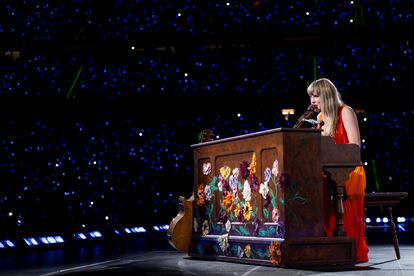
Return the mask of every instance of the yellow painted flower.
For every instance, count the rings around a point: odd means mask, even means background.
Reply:
[[[249,258],[251,257],[251,246],[248,244],[247,244],[244,249],[245,256]]]
[[[245,202],[244,209],[244,214],[243,212],[244,218],[245,220],[249,221],[251,217],[252,209],[251,204],[250,206],[250,202]]]
[[[281,264],[280,263],[282,254],[280,244],[277,240],[273,240],[275,241],[272,241],[269,247],[269,255],[271,262],[275,265]]]
[[[205,205],[205,197],[204,188],[204,184],[200,184],[198,188],[197,195],[197,203],[200,207],[201,206]]]
[[[227,192],[227,193],[223,201],[223,204],[226,209],[226,212],[229,213],[231,209],[232,205],[234,201],[234,197],[232,193],[228,191]]]
[[[209,231],[209,225],[208,220],[205,220],[202,225],[202,235],[204,236],[208,235]]]
[[[252,158],[252,160],[249,167],[248,168],[250,172],[250,174],[255,174],[256,172],[256,166],[257,164],[256,155],[257,154],[253,153]]]
[[[230,176],[231,172],[231,168],[228,166],[224,166],[220,168],[220,174],[224,177],[222,178],[226,179]]]
[[[237,218],[240,212],[240,205],[238,202],[233,211],[236,218]]]

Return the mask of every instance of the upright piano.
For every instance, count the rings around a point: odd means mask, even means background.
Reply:
[[[189,256],[204,259],[284,267],[293,267],[354,264],[356,257],[355,239],[346,236],[343,230],[343,213],[342,198],[344,191],[344,184],[351,170],[361,164],[359,147],[355,145],[335,145],[331,138],[322,136],[320,130],[299,128],[278,128],[270,130],[192,145],[194,160],[194,183],[192,197],[188,199],[180,197],[181,211],[171,222],[168,234],[170,244],[178,250],[188,253]],[[323,179],[327,175],[334,184],[337,224],[336,236],[326,237],[324,231],[324,195],[327,191]]]

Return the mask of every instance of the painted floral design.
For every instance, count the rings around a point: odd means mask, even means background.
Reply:
[[[253,233],[256,237],[258,235],[260,226],[260,220],[257,218],[256,217],[253,223]]]
[[[232,225],[230,221],[231,220],[227,220],[226,224],[225,222],[225,227],[227,232],[230,232],[231,228],[231,224]]]
[[[272,211],[272,221],[275,222],[279,222],[280,218],[280,212],[278,208],[274,208]]]
[[[285,227],[283,222],[279,222],[277,223],[277,227],[276,231],[277,237],[283,237],[285,234]]]
[[[226,179],[230,176],[231,170],[232,169],[228,166],[224,166],[220,168],[220,175],[225,179]]]
[[[223,235],[219,237],[218,236],[218,241],[221,249],[224,254],[226,254],[229,247],[228,236],[228,234],[225,234]]]
[[[251,257],[251,246],[248,244],[247,244],[244,249],[245,256],[249,258]]]
[[[227,192],[227,194],[224,199],[223,202],[223,204],[225,208],[227,213],[229,213],[233,204],[234,198],[232,193],[231,192]]]
[[[237,176],[235,176],[234,174],[229,177],[229,184],[234,197],[237,197],[238,189],[238,181]]]
[[[272,241],[269,247],[269,256],[272,263],[272,264],[277,265],[281,263],[281,258],[282,254],[280,245],[279,241],[275,240],[273,241]]]
[[[240,208],[240,203],[237,203],[234,208],[233,210],[235,218],[236,216],[237,218],[241,209]]]
[[[271,175],[272,175],[271,170],[270,168],[266,168],[264,172],[264,183],[266,183],[266,184],[270,181]]]
[[[242,258],[244,255],[244,250],[239,246],[238,245],[237,252],[237,257]]]
[[[202,235],[204,236],[208,235],[209,231],[209,225],[208,220],[205,220],[202,225]]]
[[[245,180],[242,193],[243,195],[244,200],[247,202],[249,202],[251,199],[251,188],[249,183],[248,180]]]
[[[244,209],[245,208],[241,207],[239,212],[237,218],[239,222],[245,223]]]
[[[203,163],[203,174],[205,175],[209,175],[211,172],[211,163],[209,162],[205,163]]]
[[[219,191],[220,191],[224,194],[222,195],[226,195],[227,191],[229,191],[231,190],[229,185],[225,177],[221,175],[219,175],[218,178],[218,184],[217,184]]]
[[[252,249],[249,244],[229,244],[229,234],[243,236],[272,237],[283,238],[285,234],[285,227],[284,223],[285,213],[295,221],[295,215],[293,205],[287,203],[294,201],[294,204],[302,204],[307,201],[300,194],[300,186],[292,180],[279,164],[278,159],[270,160],[268,164],[257,164],[256,155],[254,152],[249,161],[243,160],[233,170],[225,164],[219,169],[217,174],[212,176],[208,184],[200,184],[197,190],[196,205],[201,206],[195,209],[196,213],[193,225],[195,231],[203,236],[210,235],[218,235],[217,241],[208,249],[204,243],[201,250],[208,250],[212,253],[241,258],[270,258],[271,262],[276,265],[280,264],[282,260],[282,245],[277,240],[271,242],[268,248],[259,247],[255,244]],[[207,162],[202,165],[203,175],[209,175],[212,171],[212,164]],[[265,169],[261,172],[256,169],[262,167]],[[257,215],[263,213],[263,217]],[[258,178],[262,178],[261,183]]]
[[[256,155],[257,154],[253,153],[251,162],[249,166],[248,167],[249,172],[252,176],[252,174],[256,174],[256,168],[257,164]]]
[[[273,176],[274,175],[276,177],[278,176],[279,170],[279,166],[278,161],[276,158],[273,164],[271,172]]]
[[[212,197],[212,191],[210,185],[206,185],[204,189],[205,199],[205,200],[210,201]]]
[[[264,201],[264,205],[263,203],[264,207],[265,208],[266,208],[270,205],[271,201],[271,198],[269,194],[267,194],[265,200]]]
[[[246,201],[248,202],[245,202],[245,204],[243,208],[243,212],[244,218],[245,220],[249,221],[251,217],[252,211],[253,210],[251,206],[250,202]]]
[[[269,191],[268,183],[266,182],[262,183],[260,185],[259,193],[262,195],[263,199],[266,199],[267,195],[268,195]]]
[[[251,190],[254,194],[258,190],[259,184],[258,178],[255,174],[251,174],[249,178],[250,180],[250,184]]]
[[[249,165],[248,161],[244,160],[240,163],[240,173],[243,178],[243,179],[247,179],[250,174]]]
[[[218,222],[220,222],[224,224],[228,219],[228,214],[225,210],[221,210],[219,214],[219,217],[217,218]]]
[[[204,188],[204,184],[200,184],[198,188],[197,195],[197,203],[200,207],[201,206],[205,205],[205,197]]]
[[[238,179],[238,177],[240,173],[240,169],[238,168],[234,168],[232,172],[232,175],[236,178],[234,179]]]

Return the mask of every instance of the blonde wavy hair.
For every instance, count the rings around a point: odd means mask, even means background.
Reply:
[[[308,86],[307,90],[308,96],[318,96],[320,100],[321,113],[323,117],[324,125],[322,135],[334,137],[339,114],[338,115],[338,111],[340,107],[343,103],[341,96],[336,87],[329,79],[325,78],[321,78],[314,81]]]

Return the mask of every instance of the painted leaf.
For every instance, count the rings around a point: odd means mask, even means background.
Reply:
[[[215,175],[212,180],[208,185],[210,185],[212,191],[214,191],[218,190],[218,187],[216,186],[217,178]]]
[[[268,219],[269,219],[269,211],[265,208],[263,208],[263,213],[265,218]]]
[[[272,189],[268,190],[270,191],[271,199],[271,203],[273,207],[273,208],[277,208],[276,198]]]
[[[239,227],[241,235],[247,236],[251,235],[250,234],[249,230],[245,227],[244,226],[240,226],[240,229]]]

